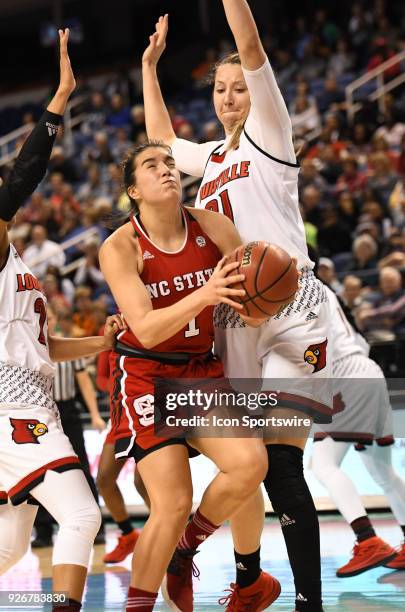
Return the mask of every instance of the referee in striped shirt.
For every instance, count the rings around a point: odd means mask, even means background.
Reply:
[[[80,359],[73,361],[56,363],[56,369],[54,383],[54,398],[59,410],[64,433],[68,436],[73,448],[79,459],[85,475],[94,496],[98,504],[98,492],[91,473],[85,446],[82,421],[80,415],[80,411],[75,400],[78,385],[87,408],[91,416],[92,427],[101,431],[106,427],[104,420],[100,417],[94,385],[86,369],[86,363],[84,359]],[[53,523],[52,516],[40,505],[35,522],[36,537],[31,544],[34,549],[52,545]],[[72,326],[72,317],[69,313],[59,315],[58,322],[67,338],[71,336]],[[49,306],[47,310],[49,331],[53,333],[56,322],[55,314]],[[104,527],[103,524],[94,543],[104,543]]]

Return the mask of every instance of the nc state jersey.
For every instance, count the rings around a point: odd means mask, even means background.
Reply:
[[[167,252],[159,248],[150,240],[136,215],[130,218],[139,241],[143,259],[143,270],[140,277],[145,285],[151,299],[154,310],[169,307],[201,287],[208,281],[221,257],[218,248],[203,231],[198,223],[186,209],[182,209],[186,233],[183,245],[177,252]],[[207,352],[211,349],[213,341],[213,307],[207,307],[185,327],[172,337],[154,347],[153,351],[201,353]],[[118,336],[119,340],[139,348],[144,348],[131,330],[126,330]]]
[[[29,269],[22,261],[13,245],[10,245],[8,257],[4,266],[0,273],[0,364],[26,369],[48,377],[54,375],[54,366],[49,356],[47,341],[47,332],[46,300],[38,280],[31,273]]]
[[[347,319],[334,292],[326,286],[324,286],[329,299],[332,315],[333,345],[333,362],[346,358],[351,355],[356,354],[361,354],[368,357],[370,347],[367,342],[353,327]]]
[[[225,214],[234,222],[244,242],[255,240],[262,240],[276,244],[283,248],[292,256],[297,258],[299,268],[308,267],[312,269],[313,265],[308,256],[304,227],[299,209],[297,181],[300,165],[278,160],[258,147],[245,130],[240,136],[240,144],[237,150],[226,151],[226,143],[221,143],[209,157],[197,197],[196,208],[203,208]]]

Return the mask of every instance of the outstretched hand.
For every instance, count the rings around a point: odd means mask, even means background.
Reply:
[[[69,95],[75,90],[76,83],[71,65],[67,47],[69,36],[69,29],[67,28],[64,30],[59,29],[60,53],[60,79],[59,90]]]
[[[150,43],[143,55],[142,62],[147,64],[156,65],[165,49],[168,30],[168,14],[160,16],[158,21],[155,25],[156,30],[149,38]]]

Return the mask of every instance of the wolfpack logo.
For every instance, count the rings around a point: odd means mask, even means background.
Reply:
[[[306,350],[304,354],[304,361],[313,366],[314,368],[312,372],[313,373],[317,372],[325,368],[326,364],[326,349],[328,341],[327,339],[317,344],[310,345]]]
[[[283,514],[280,520],[281,527],[285,527],[290,525],[295,524],[296,521],[295,520],[290,518],[288,515],[284,514]]]
[[[30,443],[39,444],[38,438],[48,432],[47,426],[36,419],[18,419],[10,418],[10,423],[13,428],[12,439],[16,444],[25,444]]]
[[[46,126],[48,130],[48,133],[50,137],[57,134],[59,127],[59,126],[53,124],[48,122],[46,122]]]
[[[204,247],[206,246],[206,242],[204,237],[202,236],[197,236],[196,238],[196,242],[199,247]]]
[[[155,257],[154,255],[149,252],[150,251],[145,250],[143,253],[143,260],[152,259],[156,258]]]

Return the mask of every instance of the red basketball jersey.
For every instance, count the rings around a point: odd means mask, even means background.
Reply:
[[[133,215],[131,220],[137,236],[142,253],[144,266],[140,276],[150,296],[154,310],[169,307],[201,287],[208,281],[218,262],[222,257],[217,247],[204,232],[194,217],[186,209],[182,208],[182,212],[186,231],[185,239],[181,248],[175,252],[167,252],[157,247],[149,238],[138,217]],[[213,328],[213,307],[206,307],[197,317],[193,319],[175,335],[152,348],[154,351],[200,353],[208,352],[212,347],[214,333]],[[138,348],[144,348],[131,330],[127,330],[117,336],[120,341]]]

